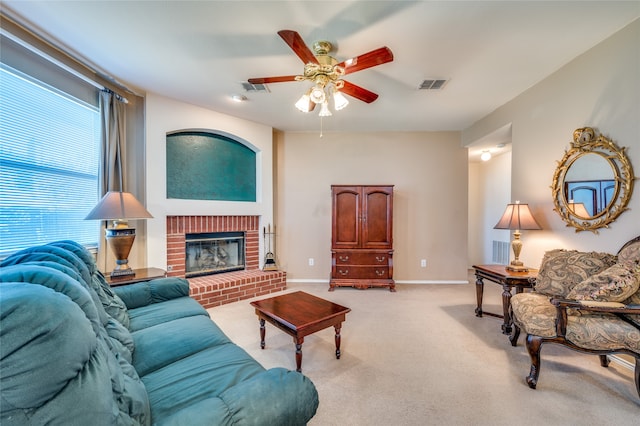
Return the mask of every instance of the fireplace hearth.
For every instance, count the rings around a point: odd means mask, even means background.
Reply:
[[[189,295],[207,309],[213,307],[254,297],[266,295],[286,289],[286,272],[281,270],[275,271],[262,271],[259,267],[259,216],[167,216],[166,220],[167,228],[167,277],[186,277],[186,235],[193,234],[239,232],[244,234],[244,270],[219,273],[188,278],[190,290]]]
[[[187,278],[221,273],[241,270],[245,270],[245,236],[244,232],[214,232],[208,233],[185,234],[185,275]]]

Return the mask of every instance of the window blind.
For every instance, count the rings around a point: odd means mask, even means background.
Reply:
[[[97,181],[98,176],[100,141],[100,115],[99,108],[65,93],[3,63],[0,73],[0,257],[29,246],[65,239],[70,239],[88,246],[96,246],[99,236],[99,221],[85,221],[84,217],[98,201]]]

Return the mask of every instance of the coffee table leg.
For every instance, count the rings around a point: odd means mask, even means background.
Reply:
[[[296,370],[297,372],[301,372],[302,357],[302,343],[304,342],[304,338],[294,338],[294,341],[296,349],[295,358],[296,356]]]
[[[259,319],[260,329],[260,336],[261,340],[260,344],[262,350],[263,349],[265,348],[265,320],[261,318]]]
[[[341,337],[341,333],[340,335],[341,328],[341,324],[339,324],[334,326],[335,330],[335,336],[336,354],[336,358],[340,360],[341,351],[340,353]]]

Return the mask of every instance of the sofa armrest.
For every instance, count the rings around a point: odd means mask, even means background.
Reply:
[[[170,277],[168,278],[161,278],[122,286],[114,287],[113,290],[123,301],[128,309],[132,309],[177,298],[189,296],[189,285],[188,281],[182,278]]]
[[[317,390],[311,381],[305,376],[299,373],[281,368],[273,368],[262,373],[227,390],[220,395],[221,400],[225,403],[233,420],[233,424],[248,425],[304,425],[315,415],[319,402]]]

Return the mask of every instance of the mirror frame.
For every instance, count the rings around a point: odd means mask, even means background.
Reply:
[[[631,164],[625,153],[625,148],[620,148],[611,140],[601,135],[596,138],[596,133],[593,128],[585,127],[574,130],[570,149],[565,151],[563,158],[559,162],[553,177],[552,190],[555,208],[554,209],[568,225],[574,227],[576,232],[589,230],[597,234],[599,228],[607,228],[620,214],[626,210],[633,191],[634,177]],[[610,163],[614,174],[615,188],[613,197],[604,210],[595,216],[586,218],[578,215],[569,208],[567,194],[565,194],[565,178],[571,166],[579,159],[588,154],[600,155]]]

